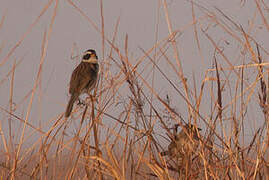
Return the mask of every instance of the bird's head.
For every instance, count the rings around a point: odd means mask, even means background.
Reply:
[[[199,131],[203,130],[202,129],[197,127],[197,126],[192,124],[188,124],[184,126],[186,129],[187,133],[193,137],[193,138],[197,140],[200,139],[197,137],[199,137],[198,133],[199,135]]]
[[[203,130],[202,129],[197,127],[197,126],[190,123],[185,125],[182,127],[182,128],[181,132],[185,133],[186,135],[186,133],[190,136],[197,140],[199,139],[198,137],[199,131]],[[180,125],[178,124],[176,124],[174,128],[175,128],[175,132],[176,132],[177,132],[178,128]],[[173,133],[175,134],[177,133],[175,133]]]
[[[84,62],[93,63],[98,63],[98,56],[96,55],[96,51],[92,49],[88,49],[90,50],[85,51],[83,55],[82,61]]]

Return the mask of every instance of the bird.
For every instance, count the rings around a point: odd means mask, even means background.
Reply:
[[[71,96],[68,103],[65,113],[65,117],[68,118],[70,115],[72,111],[74,102],[78,99],[81,94],[86,93],[90,96],[90,93],[95,87],[97,83],[99,68],[98,60],[98,56],[96,55],[96,51],[92,49],[88,49],[88,50],[84,52],[82,59],[80,63],[74,70],[72,73],[71,77],[70,82],[69,92]]]
[[[174,130],[173,137],[171,142],[168,146],[168,150],[166,151],[161,152],[161,156],[165,156],[167,155],[171,158],[175,158],[177,163],[180,165],[181,164],[188,158],[193,154],[194,154],[197,149],[199,145],[199,141],[198,143],[199,137],[199,131],[201,131],[201,129],[192,124],[186,124],[178,134],[177,131],[179,124],[175,125]]]

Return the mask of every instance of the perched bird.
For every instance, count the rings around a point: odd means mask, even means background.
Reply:
[[[78,99],[81,94],[86,93],[90,95],[91,90],[95,87],[97,82],[98,76],[99,66],[98,61],[98,57],[96,54],[95,50],[90,49],[84,52],[82,60],[80,64],[76,67],[71,76],[70,83],[69,92],[71,95],[70,99],[67,106],[65,114],[65,117],[69,117],[72,111],[73,106],[74,102]]]
[[[176,158],[178,164],[183,164],[181,163],[185,160],[184,159],[188,158],[193,154],[194,154],[199,144],[198,139],[199,141],[198,135],[200,130],[202,129],[195,127],[197,126],[190,124],[184,125],[182,129],[178,134],[177,131],[179,125],[175,125],[174,130],[176,131],[174,131],[172,140],[168,147],[168,150],[160,153],[162,154],[160,155],[164,156],[168,155],[171,158]]]

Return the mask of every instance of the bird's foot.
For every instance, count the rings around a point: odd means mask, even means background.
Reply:
[[[77,105],[79,106],[83,106],[87,105],[86,101],[84,101],[80,99],[78,99],[78,101]]]

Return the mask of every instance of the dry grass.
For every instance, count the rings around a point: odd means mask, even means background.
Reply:
[[[183,70],[182,60],[176,44],[182,30],[174,30],[170,20],[166,0],[160,1],[159,6],[163,8],[167,25],[169,32],[168,36],[160,40],[156,38],[156,43],[149,49],[140,48],[141,57],[133,59],[128,51],[128,35],[119,42],[124,42],[124,49],[119,48],[115,42],[117,38],[119,19],[116,24],[113,37],[106,37],[103,12],[103,0],[100,1],[101,29],[71,0],[67,1],[70,6],[74,8],[74,12],[80,14],[102,37],[102,58],[99,84],[93,93],[95,98],[88,98],[89,105],[85,107],[77,106],[73,111],[72,120],[64,119],[62,112],[51,120],[52,124],[46,132],[28,122],[32,109],[32,103],[34,98],[38,97],[43,67],[50,37],[57,14],[58,0],[51,0],[42,10],[38,17],[9,52],[3,52],[0,45],[0,53],[8,54],[0,62],[0,68],[5,68],[5,64],[10,58],[15,50],[28,35],[49,7],[55,6],[51,19],[49,31],[44,33],[40,63],[34,86],[24,97],[23,101],[29,100],[25,116],[18,115],[13,103],[14,81],[17,65],[23,63],[22,59],[14,62],[13,66],[4,77],[0,78],[0,85],[10,80],[10,87],[8,108],[0,107],[1,113],[5,113],[7,118],[0,121],[1,142],[5,148],[1,150],[0,169],[0,179],[143,179],[269,179],[269,163],[268,148],[269,142],[268,107],[268,91],[269,79],[267,63],[264,57],[268,57],[267,49],[251,35],[252,25],[246,30],[236,23],[219,8],[214,13],[191,1],[193,21],[185,28],[193,28],[193,34],[202,62],[206,57],[213,58],[212,65],[204,73],[204,77],[201,82],[197,83],[195,77],[186,77]],[[182,174],[173,159],[160,156],[161,151],[166,150],[173,123],[183,125],[188,122],[192,122],[203,129],[199,142],[199,148]],[[251,135],[246,135],[245,130],[251,128],[247,118],[249,110],[254,107],[263,111],[263,121]],[[230,56],[223,49],[223,44],[228,42],[238,46],[239,61],[235,62],[231,61]],[[255,0],[256,4],[263,27],[269,29],[265,10],[267,6],[264,1]],[[158,86],[159,79],[163,79],[168,89],[175,92],[174,97],[159,93]],[[222,39],[216,42],[217,37],[211,35],[211,28],[218,28],[218,32],[227,34],[227,39]],[[12,122],[20,124],[22,128],[18,130],[19,136],[17,141],[12,138]],[[33,144],[25,145],[28,136],[25,129],[38,134]],[[212,48],[213,57],[203,53],[201,45],[208,42]],[[71,120],[79,122],[76,132],[71,135],[67,133]],[[179,99],[186,112],[185,114],[178,110],[173,104],[175,99]],[[3,133],[2,121],[8,121],[9,133]],[[196,17],[195,9],[203,12],[203,16]],[[0,22],[0,31],[5,20],[4,15]],[[250,77],[249,73],[254,71],[256,77]],[[209,24],[205,27],[198,26],[202,24]],[[259,118],[258,112],[253,116]],[[163,62],[168,66],[163,67]],[[169,75],[165,73],[169,69]]]

